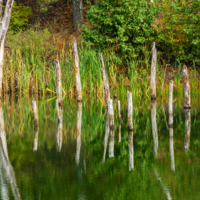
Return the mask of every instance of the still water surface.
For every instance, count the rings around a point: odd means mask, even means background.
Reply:
[[[55,200],[70,199],[166,199],[200,199],[200,110],[197,104],[192,105],[191,111],[184,111],[180,102],[174,101],[173,128],[167,127],[168,119],[167,102],[151,105],[151,101],[133,101],[133,141],[128,132],[126,103],[122,104],[121,136],[119,132],[119,123],[117,117],[117,103],[114,104],[115,118],[114,138],[106,133],[106,116],[105,107],[101,101],[83,101],[82,109],[75,101],[65,99],[62,110],[56,109],[56,99],[44,99],[37,101],[39,121],[39,128],[34,127],[34,118],[31,99],[25,98],[18,98],[14,100],[7,98],[2,102],[0,109],[0,126],[1,130],[0,157],[0,200],[15,199],[49,199]],[[163,108],[166,112],[164,116]]]

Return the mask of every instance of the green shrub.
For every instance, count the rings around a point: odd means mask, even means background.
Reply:
[[[161,22],[157,23],[157,30],[160,50],[162,51],[163,55],[168,56],[168,59],[172,58],[173,59],[178,59],[182,61],[187,61],[185,62],[196,60],[200,61],[200,11],[199,7],[200,3],[200,0],[181,0],[167,1],[165,0],[162,2],[163,18]]]
[[[17,6],[15,1],[14,1],[12,9],[10,24],[11,29],[11,33],[13,33],[13,34],[19,31],[24,31],[26,27],[28,24],[28,18],[31,13],[31,8],[27,6],[23,6],[21,5]],[[5,6],[4,7],[5,9]]]
[[[114,0],[104,0],[96,6],[91,6],[87,13],[86,17],[89,21],[90,24],[83,27],[82,32],[83,37],[86,41],[91,43],[94,47],[100,51],[112,47],[116,51],[116,56],[126,62],[130,59],[139,55],[143,54],[145,50],[145,46],[151,46],[155,36],[155,30],[152,24],[154,22],[154,18],[158,12],[158,8],[155,3],[151,3],[146,0],[122,0],[118,1]]]

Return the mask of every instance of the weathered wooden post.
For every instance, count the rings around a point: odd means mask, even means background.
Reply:
[[[37,104],[35,100],[32,100],[32,107],[34,118],[34,133],[35,131],[34,138],[33,151],[37,151],[38,145],[38,138],[39,128],[39,124],[38,113]]]
[[[102,64],[102,72],[104,84],[105,96],[105,97],[106,102],[109,98],[110,100],[110,92],[109,85],[106,73],[104,62],[103,58],[102,53],[98,54],[100,55],[100,59]]]
[[[186,65],[183,65],[182,70],[182,74],[184,85],[184,89],[185,101],[184,108],[189,109],[191,108],[190,99],[190,88],[189,79],[188,70]]]
[[[62,100],[62,89],[61,76],[61,72],[59,60],[54,60],[55,77],[55,83],[56,93],[58,104],[61,108],[63,103]]]
[[[79,165],[80,156],[81,146],[81,129],[82,113],[82,103],[80,102],[78,102],[77,107],[77,127],[76,142],[76,164]]]
[[[158,146],[158,137],[157,128],[156,113],[156,100],[152,100],[151,103],[151,118],[152,130],[154,142],[154,150],[155,156],[157,156]]]
[[[151,99],[154,100],[156,99],[156,69],[157,55],[156,44],[157,43],[153,42],[152,55],[151,71]]]
[[[190,141],[191,124],[191,109],[184,109],[185,113],[185,133],[184,144],[184,148],[185,152],[188,152],[189,151]]]
[[[6,6],[3,19],[0,23],[0,98],[2,94],[2,86],[3,72],[3,68],[4,52],[4,46],[6,34],[9,27],[10,20],[11,16],[11,12],[14,0],[7,0]]]
[[[109,150],[109,157],[114,157],[114,116],[113,105],[113,101],[112,99],[108,99],[107,102],[108,107],[109,123],[110,135]]]
[[[132,93],[128,91],[127,93],[128,109],[127,115],[128,119],[128,141],[129,157],[129,170],[130,172],[133,168],[134,170],[134,158],[133,141],[133,127],[132,116],[133,112],[132,97]]]
[[[120,106],[120,102],[118,99],[118,113],[119,127],[119,142],[121,142],[121,119]]]
[[[75,61],[75,70],[76,84],[77,100],[77,102],[82,102],[82,98],[81,85],[80,72],[79,65],[79,61],[78,50],[76,40],[74,36],[73,43],[73,49]]]
[[[60,152],[62,147],[62,136],[63,120],[63,108],[59,105],[59,101],[60,100],[56,99],[56,103],[57,115],[57,121],[56,119],[57,123],[57,130],[56,137],[57,141],[56,139],[57,143],[57,151]]]
[[[172,79],[169,83],[169,102],[168,106],[169,110],[169,148],[170,152],[171,166],[171,170],[174,171],[175,171],[174,153],[173,142],[173,81]]]

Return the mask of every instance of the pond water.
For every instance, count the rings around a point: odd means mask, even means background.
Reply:
[[[83,100],[82,108],[76,104],[75,100],[64,98],[62,110],[56,109],[56,99],[43,99],[37,100],[39,129],[34,124],[34,117],[31,98],[21,97],[5,98],[0,107],[0,129],[1,133],[0,154],[0,200],[15,199],[38,199],[47,200],[78,199],[175,199],[200,199],[200,108],[197,102],[192,104],[192,110],[183,110],[183,101],[174,100],[173,127],[167,127],[168,121],[168,108],[167,101],[158,101],[152,105],[150,100],[142,101],[133,99],[133,139],[128,131],[126,99],[121,104],[121,137],[119,131],[117,103],[114,103],[115,124],[114,135],[106,135],[106,115],[105,106],[101,100]]]

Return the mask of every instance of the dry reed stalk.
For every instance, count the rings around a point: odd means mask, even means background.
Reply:
[[[77,131],[76,146],[76,159],[75,157],[76,161],[76,164],[79,165],[80,156],[81,146],[81,128],[82,112],[82,103],[80,102],[78,102],[77,107]]]
[[[121,119],[120,106],[120,102],[118,99],[118,113],[119,127],[119,142],[121,142]]]
[[[191,124],[191,109],[184,109],[185,113],[185,131],[184,144],[184,148],[185,152],[188,152],[189,151],[190,141]]]
[[[60,103],[58,99],[56,101],[57,117],[57,121],[56,119],[57,123],[57,131],[56,135],[57,143],[57,151],[60,152],[62,147],[62,136],[63,120],[63,108],[58,104]]]
[[[11,15],[12,8],[14,0],[7,0],[6,6],[3,19],[0,23],[0,98],[2,94],[2,88],[3,72],[3,68],[4,52],[4,46],[6,34],[9,27],[9,26]]]
[[[171,170],[174,171],[175,171],[174,153],[173,142],[173,81],[172,79],[169,83],[169,101],[168,105],[169,109],[169,148],[170,152],[171,166]]]
[[[82,98],[81,85],[80,73],[79,64],[79,59],[77,45],[75,37],[74,36],[73,43],[73,49],[75,61],[75,70],[76,84],[77,100],[77,102],[82,102]]]
[[[34,132],[35,132],[34,136],[34,140],[33,151],[37,151],[38,145],[38,140],[39,126],[38,113],[37,104],[35,100],[32,100],[32,108],[34,116]]]
[[[184,108],[189,109],[191,108],[190,99],[190,88],[189,79],[188,70],[186,65],[183,65],[182,70],[182,74],[184,85],[184,89],[185,101]]]
[[[151,103],[151,118],[152,130],[154,142],[154,150],[155,156],[157,156],[158,146],[158,137],[157,128],[156,113],[156,100],[152,100]]]
[[[131,171],[134,167],[134,158],[133,141],[133,125],[132,116],[133,112],[132,97],[132,93],[128,91],[127,94],[128,110],[127,114],[128,120],[128,133],[129,133],[128,137],[128,141],[129,157],[129,171]]]
[[[10,182],[12,193],[13,191],[13,195],[16,200],[21,200],[20,194],[19,191],[16,180],[14,171],[9,159],[8,155],[7,146],[6,135],[5,131],[4,122],[2,106],[1,101],[0,103],[0,170],[1,172],[1,168],[3,173],[6,177],[6,182]]]
[[[61,72],[59,60],[54,60],[55,77],[55,82],[56,94],[59,107],[62,107],[63,104],[62,99],[62,89],[61,76]]]
[[[100,55],[100,59],[102,64],[102,72],[104,84],[105,96],[105,97],[106,102],[109,98],[110,100],[110,94],[109,83],[107,78],[106,71],[103,58],[102,53],[98,54]]]
[[[108,107],[109,123],[110,135],[109,150],[109,157],[114,157],[114,116],[113,105],[113,101],[112,99],[108,99],[107,102]]]
[[[151,99],[154,100],[156,99],[156,70],[157,54],[156,44],[157,43],[153,42],[152,55],[151,71]]]

